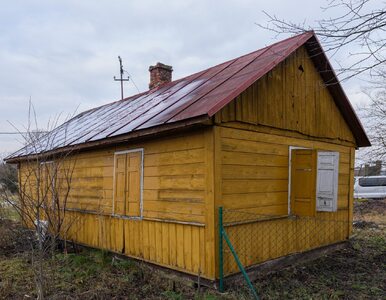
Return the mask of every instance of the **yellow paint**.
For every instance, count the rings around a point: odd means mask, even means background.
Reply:
[[[322,83],[320,75],[316,71],[304,48],[301,48],[288,59],[246,90],[232,102],[215,115],[215,125],[220,141],[215,152],[221,157],[215,169],[220,176],[220,190],[216,194],[216,207],[222,206],[237,213],[224,212],[225,222],[237,222],[226,230],[239,253],[241,261],[247,266],[296,252],[300,252],[347,239],[351,230],[352,210],[353,158],[355,143],[353,136],[327,89]],[[336,151],[340,154],[338,186],[338,212],[315,212],[315,170],[317,150]],[[293,190],[291,206],[295,213],[304,216],[299,218],[288,218],[289,146],[307,148],[312,150],[296,150],[294,154],[295,165],[292,165]],[[225,256],[225,274],[239,271],[228,250]],[[299,169],[310,169],[310,175],[306,179],[298,180]],[[299,159],[299,153],[308,154]],[[297,68],[302,65],[304,73]],[[304,201],[301,205],[296,199]],[[268,220],[260,220],[268,216]]]
[[[291,191],[290,195],[291,199],[291,213],[298,216],[315,216],[316,210],[316,171],[317,161],[316,157],[317,153],[316,150],[306,149],[293,149],[291,155]]]
[[[151,140],[146,142],[76,154],[69,159],[68,164],[74,164],[70,195],[68,199],[66,217],[69,232],[64,232],[62,236],[80,243],[120,253],[179,270],[209,278],[214,278],[214,249],[215,237],[213,199],[213,176],[208,176],[213,170],[213,154],[212,129],[189,132],[189,138],[184,134]],[[122,152],[143,147],[144,158],[143,163],[143,220],[124,219],[123,217],[139,216],[139,208],[141,161],[141,151]],[[22,166],[20,174],[21,179],[27,172]],[[114,206],[115,214],[124,216],[112,216]],[[33,193],[33,186],[27,186]],[[212,210],[205,209],[212,205]]]
[[[351,231],[348,222],[352,217],[352,185],[355,142],[353,136],[303,48],[252,86],[214,116],[214,125],[198,130],[135,142],[128,142],[123,145],[74,154],[66,163],[75,165],[67,206],[66,221],[68,228],[62,236],[83,244],[120,253],[143,260],[210,279],[218,278],[218,207],[223,205],[227,209],[238,210],[251,215],[274,216],[278,218],[229,226],[226,232],[235,239],[235,248],[242,244],[244,250],[239,253],[241,261],[247,266],[292,253],[304,251],[334,242],[346,239]],[[289,146],[303,147],[318,150],[336,151],[340,153],[338,199],[338,211],[334,213],[315,213],[317,220],[288,218]],[[20,170],[20,181],[22,190],[33,195],[37,189],[26,176],[28,165],[22,164]],[[128,219],[139,214],[140,174],[143,167],[143,210],[142,219]],[[238,268],[226,251],[226,273],[236,272]],[[140,159],[140,152],[121,152],[133,149],[143,149],[143,166]],[[237,214],[227,221],[239,221]],[[341,221],[338,226],[326,221]],[[297,68],[301,64],[306,71],[302,72]],[[311,206],[306,211],[314,210]]]
[[[126,153],[121,153],[115,154],[114,194],[114,213],[116,214],[134,217],[141,217],[141,197],[142,163],[142,151],[131,151]]]
[[[321,77],[316,70],[312,61],[309,57],[305,48],[301,47],[286,60],[247,89],[233,101],[216,114],[216,123],[222,123],[235,121],[249,124],[260,125],[283,129],[311,137],[329,139],[341,142],[354,142],[354,137],[330,94]],[[298,67],[302,65],[303,73]]]

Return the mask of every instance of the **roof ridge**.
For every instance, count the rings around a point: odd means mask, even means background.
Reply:
[[[209,69],[217,67],[223,64],[228,63],[234,60],[239,59],[265,49],[268,48],[275,46],[275,45],[287,42],[292,39],[298,38],[303,35],[310,34],[310,38],[313,34],[314,36],[314,32],[315,31],[311,30],[310,31],[306,31],[302,33],[291,36],[285,39],[263,47],[258,49],[242,55],[225,61],[202,70],[189,75],[175,80],[176,81],[171,81],[169,84],[179,80],[181,80],[193,75],[209,70]]]
[[[225,61],[196,72],[177,79],[162,85],[162,87],[166,87],[169,85],[174,84],[187,78],[207,71],[210,69],[217,67],[230,62],[244,57],[273,46],[290,40],[298,37],[305,34],[313,33],[313,31],[306,31],[302,33],[295,35],[266,46],[242,55],[235,58],[231,59]],[[128,97],[103,104],[99,106],[91,108],[82,112],[70,119],[70,120],[85,113],[98,109],[102,107],[123,101],[132,100],[132,98],[137,98],[151,92],[152,93],[157,91],[160,87],[157,87],[140,93],[134,94]]]

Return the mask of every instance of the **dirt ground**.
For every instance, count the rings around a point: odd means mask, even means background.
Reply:
[[[386,299],[386,201],[371,201],[356,202],[355,209],[354,236],[345,248],[310,262],[288,268],[260,277],[254,283],[261,299]],[[74,252],[65,254],[59,251],[52,258],[48,257],[43,260],[45,294],[47,299],[250,299],[250,295],[245,286],[232,287],[222,294],[203,288],[198,289],[197,285],[139,262],[127,259],[120,259],[109,253],[97,250],[80,249]],[[34,240],[34,234],[22,228],[16,221],[0,219],[0,299],[36,299],[35,280],[31,244]]]

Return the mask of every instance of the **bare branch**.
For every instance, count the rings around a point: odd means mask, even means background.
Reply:
[[[319,20],[315,20],[316,26],[313,28],[304,21],[303,23],[297,23],[279,18],[275,15],[263,12],[268,19],[266,24],[258,24],[259,27],[269,30],[277,34],[298,34],[312,29],[319,37],[327,52],[333,56],[340,52],[345,52],[350,49],[350,59],[343,59],[342,67],[336,71],[344,80],[366,73],[371,76],[376,75],[378,68],[386,64],[386,6],[384,2],[382,7],[376,7],[373,0],[332,0],[327,3],[327,6],[322,8],[322,12],[336,15],[338,12],[338,17],[328,17]],[[364,47],[367,51],[362,51]]]

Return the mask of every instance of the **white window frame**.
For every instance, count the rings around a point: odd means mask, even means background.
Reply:
[[[120,218],[127,219],[142,220],[143,218],[143,197],[144,175],[144,148],[134,148],[136,149],[131,149],[119,151],[116,151],[114,154],[113,180],[113,185],[112,206],[112,216],[118,217]],[[141,166],[140,187],[140,216],[129,216],[117,214],[115,214],[115,187],[116,175],[115,177],[116,171],[116,156],[119,155],[123,154],[132,153],[133,152],[141,152]]]

